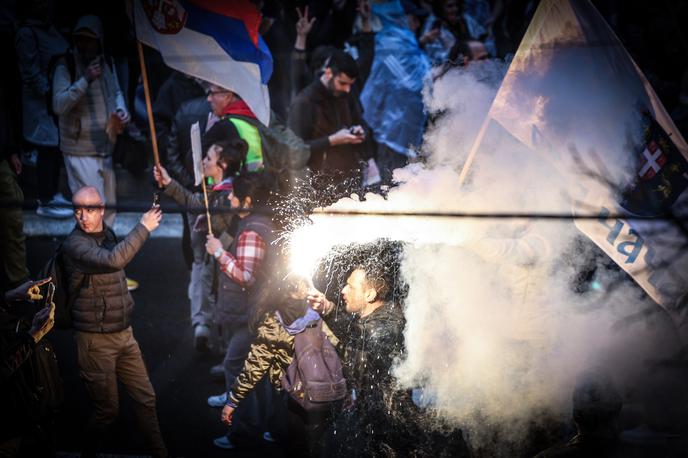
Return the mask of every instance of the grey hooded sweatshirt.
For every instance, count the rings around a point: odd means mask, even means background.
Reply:
[[[102,75],[90,84],[84,75],[86,65],[82,63],[78,51],[73,49],[76,64],[74,81],[72,79],[65,60],[58,63],[55,70],[53,82],[53,110],[59,116],[60,148],[64,154],[83,156],[106,156],[112,154],[114,147],[105,131],[110,114],[119,109],[126,111],[125,101],[112,65],[101,55]],[[99,18],[91,15],[81,17],[75,26],[74,31],[85,29],[92,31],[101,41],[102,51],[103,33],[102,23]]]

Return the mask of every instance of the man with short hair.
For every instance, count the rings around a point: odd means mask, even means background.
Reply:
[[[340,341],[338,347],[348,386],[351,392],[351,407],[341,412],[332,428],[327,450],[337,456],[355,456],[385,454],[385,450],[394,450],[401,455],[414,446],[414,438],[404,438],[411,435],[413,423],[409,418],[416,416],[409,390],[399,390],[391,372],[394,362],[404,354],[403,331],[406,324],[400,303],[405,293],[405,284],[398,276],[399,269],[400,245],[394,243],[388,244],[382,242],[382,250],[374,248],[350,269],[341,293],[347,314],[337,310],[338,306],[326,298],[322,293],[314,292],[308,296],[308,301],[315,310],[321,313],[328,326]],[[350,436],[364,432],[360,441],[351,444]]]
[[[93,403],[94,410],[88,425],[86,453],[94,453],[104,432],[117,418],[119,407],[118,381],[123,384],[134,401],[142,433],[153,456],[166,458],[167,452],[160,431],[156,410],[156,397],[145,366],[138,343],[133,335],[131,323],[134,301],[127,288],[124,268],[133,258],[159,224],[162,216],[160,209],[156,206],[144,214],[139,222],[124,239],[118,242],[113,230],[104,223],[104,202],[98,190],[90,185],[77,190],[73,197],[74,213],[77,225],[64,242],[63,251],[65,270],[68,276],[68,292],[73,296],[71,313],[77,347],[79,369]]]
[[[289,127],[311,147],[311,157],[308,164],[312,171],[331,174],[340,174],[344,180],[350,180],[355,188],[361,181],[360,163],[368,159],[370,136],[367,132],[362,117],[362,111],[357,95],[351,91],[359,72],[355,60],[343,51],[335,50],[327,61],[323,74],[300,92],[292,102],[289,118]]]

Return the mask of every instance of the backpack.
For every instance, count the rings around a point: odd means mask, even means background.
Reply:
[[[310,156],[310,147],[280,120],[275,113],[271,111],[270,125],[266,126],[254,119],[238,115],[231,115],[231,117],[249,122],[257,128],[260,134],[262,143],[263,159],[265,170],[274,174],[278,180],[280,192],[285,193],[292,187],[296,186],[298,181],[306,178],[305,172]]]
[[[52,281],[55,285],[55,290],[53,298],[55,305],[55,327],[59,329],[66,329],[72,327],[72,320],[71,313],[76,297],[76,293],[87,279],[88,275],[82,273],[82,277],[74,291],[69,291],[69,278],[66,271],[63,258],[63,244],[61,243],[53,255],[40,271],[38,278],[44,278],[51,277]]]
[[[301,332],[295,335],[294,340],[295,350],[293,360],[283,375],[281,380],[283,389],[306,411],[315,411],[329,408],[332,402],[344,399],[347,393],[346,381],[343,375],[341,362],[335,349],[322,330],[322,318],[311,323]]]

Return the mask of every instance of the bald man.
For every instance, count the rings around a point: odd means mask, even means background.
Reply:
[[[131,319],[134,303],[127,287],[124,269],[142,247],[152,231],[158,227],[162,214],[157,206],[143,215],[140,221],[125,238],[118,242],[113,231],[104,222],[105,209],[102,196],[95,187],[82,187],[74,194],[73,201],[76,226],[64,242],[63,249],[65,270],[68,276],[68,289],[74,296],[71,314],[77,345],[80,374],[85,383],[93,404],[94,411],[89,421],[87,439],[84,452],[88,454],[94,453],[108,428],[117,418],[119,406],[118,381],[122,382],[135,403],[141,431],[153,456],[158,457],[168,456],[160,431],[156,410],[156,396],[141,355],[138,343],[132,334]]]

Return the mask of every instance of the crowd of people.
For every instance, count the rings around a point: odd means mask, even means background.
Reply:
[[[284,443],[289,456],[462,456],[468,453],[460,431],[432,432],[427,413],[413,402],[410,391],[398,388],[390,369],[403,352],[405,283],[398,277],[402,245],[388,241],[338,248],[324,259],[313,279],[288,276],[276,237],[288,217],[273,210],[297,195],[316,207],[363,189],[381,192],[393,184],[393,170],[423,159],[422,139],[431,122],[423,106],[423,87],[449,70],[489,58],[506,58],[515,51],[538,1],[518,0],[284,1],[253,2],[263,15],[260,32],[271,49],[275,69],[269,84],[272,111],[269,125],[262,124],[237,92],[168,68],[156,52],[146,49],[160,164],[143,161],[151,145],[141,83],[135,61],[135,38],[124,1],[73,9],[45,0],[31,0],[4,9],[3,37],[12,38],[15,73],[6,70],[0,90],[0,188],[2,201],[25,201],[17,176],[35,167],[36,213],[43,218],[75,218],[76,226],[59,248],[65,281],[52,277],[31,281],[26,262],[22,209],[12,205],[0,207],[4,298],[2,304],[2,380],[7,412],[19,412],[36,402],[35,387],[47,382],[34,371],[37,364],[47,365],[43,336],[53,327],[56,304],[42,300],[48,284],[56,284],[67,298],[57,307],[75,331],[79,370],[93,406],[83,445],[84,457],[102,450],[102,441],[119,412],[118,382],[123,384],[135,403],[141,432],[152,456],[168,456],[158,423],[155,393],[131,327],[134,284],[123,271],[161,222],[161,209],[155,205],[125,237],[118,240],[112,228],[117,215],[116,162],[152,181],[184,209],[183,248],[191,271],[187,290],[195,349],[225,355],[208,376],[224,379],[225,391],[208,399],[208,405],[219,408],[228,433],[214,440],[215,446],[228,450],[260,439]],[[634,53],[662,97],[671,101],[679,128],[685,128],[688,80],[671,74],[635,42],[633,17],[620,15],[615,1],[598,5]],[[27,454],[25,424],[38,422],[34,416],[21,415],[0,437],[0,455]],[[200,128],[207,193],[195,181],[190,129],[197,122]],[[320,371],[308,366],[309,357],[322,362]],[[60,188],[61,169],[66,173],[67,189]],[[607,415],[619,414],[616,397]],[[583,429],[590,416],[577,420]]]

